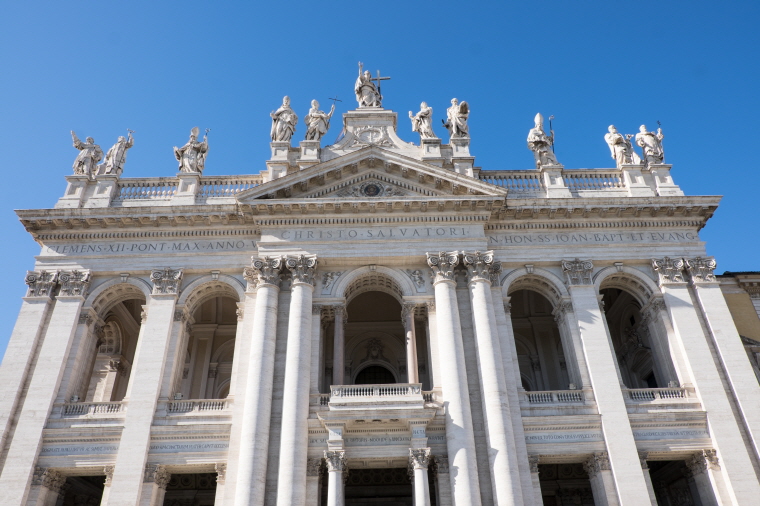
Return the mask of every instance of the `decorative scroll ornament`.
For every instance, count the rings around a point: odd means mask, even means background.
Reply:
[[[341,472],[347,470],[347,463],[345,453],[344,451],[324,451],[324,458],[329,472],[337,471]]]
[[[252,258],[252,266],[253,274],[256,278],[257,282],[257,286],[261,284],[267,284],[279,286],[280,276],[281,276],[280,272],[283,263],[281,257],[272,257],[266,256],[262,258]]]
[[[433,272],[434,283],[441,281],[455,281],[454,269],[459,263],[459,256],[457,251],[451,252],[427,253],[427,262]]]
[[[462,252],[463,263],[466,267],[468,272],[469,282],[478,281],[488,281],[490,284],[495,276],[498,280],[498,273],[501,272],[501,263],[494,260],[493,251],[482,252],[477,251],[472,253]]]
[[[715,278],[714,271],[717,266],[716,260],[712,257],[698,257],[691,259],[685,259],[685,266],[693,282],[697,283],[702,282],[714,282]]]
[[[652,259],[652,269],[658,274],[660,284],[675,283],[683,283],[684,281],[683,274],[684,264],[683,259],[666,257],[662,259]]]
[[[589,260],[581,260],[577,259],[570,261],[563,260],[561,265],[566,278],[566,285],[570,286],[575,285],[592,285],[591,274],[593,267],[593,263]]]
[[[293,284],[307,284],[313,286],[315,285],[314,272],[317,265],[317,255],[304,255],[302,254],[297,256],[290,256],[286,258],[285,265],[291,272]]]
[[[165,470],[165,466],[161,465],[152,465],[146,465],[144,478],[144,482],[153,482],[160,488],[165,490],[171,478],[171,474]]]
[[[323,466],[323,458],[307,458],[307,476],[320,476]]]
[[[59,275],[59,281],[61,286],[59,295],[66,296],[85,296],[90,283],[90,271],[86,270],[81,271],[77,270],[73,270],[71,271],[62,271]]]
[[[583,466],[590,478],[594,478],[600,471],[611,469],[609,460],[609,456],[607,452],[596,452],[589,459],[584,462]]]
[[[216,482],[221,484],[225,483],[226,476],[227,464],[225,463],[215,463],[215,470],[217,474]]]
[[[409,452],[410,453],[409,457],[410,465],[415,469],[427,469],[430,461],[431,453],[430,448],[421,448],[419,449],[410,449]]]
[[[183,275],[182,269],[173,270],[169,268],[153,270],[150,278],[154,285],[153,294],[177,294]]]
[[[257,273],[254,269],[250,267],[246,267],[243,271],[243,276],[247,283],[246,292],[255,292],[258,284],[258,278]]]
[[[46,271],[27,271],[25,282],[28,286],[27,297],[51,297],[53,289],[55,288],[58,277],[58,273],[55,271]]]

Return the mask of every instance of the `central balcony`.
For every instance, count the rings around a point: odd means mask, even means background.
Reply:
[[[425,400],[420,382],[412,384],[343,385],[331,386],[328,404],[330,410],[375,409],[379,410],[398,409],[420,409],[424,407]]]

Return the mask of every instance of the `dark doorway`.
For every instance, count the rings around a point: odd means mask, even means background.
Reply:
[[[101,501],[105,482],[105,476],[100,475],[94,476],[67,476],[66,483],[63,488],[65,492],[62,491],[63,499],[60,504],[63,506],[99,506]]]
[[[216,484],[217,473],[196,473],[194,474],[172,474],[170,481],[167,486],[163,506],[214,506],[216,491],[217,482]]]
[[[368,366],[359,372],[354,383],[358,385],[369,384],[390,384],[397,383],[391,371],[381,366]]]
[[[688,468],[684,460],[677,461],[647,461],[648,466],[656,497],[658,504],[669,505],[669,504],[698,505],[703,503],[695,499],[699,496],[695,488],[693,480],[689,478]],[[710,498],[715,501],[714,497]]]
[[[563,464],[539,464],[539,478],[544,506],[594,506],[595,502],[593,496],[589,477],[581,463],[567,463]]]

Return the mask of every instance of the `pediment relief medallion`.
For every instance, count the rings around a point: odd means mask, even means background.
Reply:
[[[383,197],[404,196],[409,193],[395,185],[383,182],[376,179],[373,179],[345,188],[333,194],[338,197]]]
[[[395,147],[395,143],[391,139],[385,126],[363,126],[355,129],[352,133],[352,138],[347,144],[344,149],[357,149],[369,146],[391,147]]]

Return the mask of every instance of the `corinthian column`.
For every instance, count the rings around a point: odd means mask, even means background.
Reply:
[[[468,272],[468,285],[471,301],[474,331],[477,348],[477,356],[482,395],[483,415],[490,449],[489,456],[491,479],[495,504],[501,506],[523,505],[520,474],[516,457],[516,447],[509,407],[500,341],[491,296],[491,278],[501,270],[501,264],[493,259],[493,251],[483,252],[463,253],[463,262]]]
[[[428,476],[428,467],[430,459],[430,448],[421,448],[419,449],[410,449],[410,463],[413,469],[414,506],[431,506]]]
[[[277,506],[303,506],[306,501],[306,483],[308,436],[309,393],[312,335],[312,296],[314,285],[314,273],[317,263],[317,255],[301,255],[286,258],[285,265],[292,275],[291,299],[289,316],[284,385],[277,493]]]
[[[328,483],[327,506],[344,506],[345,502],[344,484],[343,475],[346,470],[346,460],[344,451],[325,451],[324,455],[328,471]]]
[[[406,342],[406,358],[408,383],[419,383],[415,326],[414,315],[416,303],[404,303],[402,307],[402,322],[405,328]]]
[[[254,315],[251,335],[243,337],[251,340],[246,385],[257,385],[257,388],[245,388],[243,412],[234,501],[235,506],[259,506],[264,504],[265,485],[270,426],[278,300],[280,285],[280,271],[283,263],[281,258],[265,257],[259,259],[254,257],[249,275],[257,277],[257,286]]]
[[[442,375],[442,387],[444,400],[447,404],[445,417],[448,456],[451,466],[455,471],[450,476],[451,487],[455,505],[479,506],[481,503],[472,419],[468,389],[468,379],[465,364],[461,327],[455,290],[456,286],[454,270],[459,263],[458,252],[427,253],[427,261],[433,272],[436,308],[437,327],[441,366],[447,373]]]

